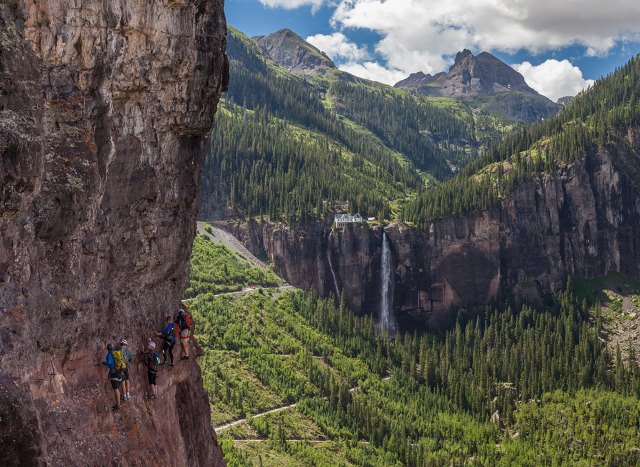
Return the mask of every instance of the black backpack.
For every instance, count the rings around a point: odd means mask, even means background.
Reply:
[[[185,317],[184,312],[181,310],[178,314],[175,319],[175,322],[178,326],[179,331],[184,331],[188,327],[186,318]]]

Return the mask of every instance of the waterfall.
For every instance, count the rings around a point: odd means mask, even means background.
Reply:
[[[388,330],[391,335],[395,334],[396,329],[396,325],[393,313],[393,303],[395,276],[392,252],[389,246],[389,239],[383,230],[382,256],[381,261],[381,287],[380,310],[379,323],[382,328]]]
[[[329,267],[333,280],[334,290],[335,288],[336,299],[340,299],[340,290],[338,284],[337,278],[332,264],[331,245],[330,238],[331,240],[331,233],[329,232],[327,243],[327,251],[326,251]]]

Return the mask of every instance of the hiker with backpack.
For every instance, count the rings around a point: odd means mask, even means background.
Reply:
[[[156,346],[155,342],[151,341],[148,344],[146,354],[145,352],[143,362],[148,370],[148,381],[152,392],[149,398],[153,399],[157,398],[158,393],[158,389],[156,379],[158,369],[158,365],[160,360],[158,355],[155,351]]]
[[[178,329],[179,333],[181,347],[182,351],[182,355],[181,359],[189,359],[189,341],[191,329],[191,316],[186,308],[181,307],[175,319],[175,323]]]
[[[112,408],[113,411],[117,411],[121,408],[120,397],[120,387],[122,380],[121,374],[117,367],[122,366],[122,354],[118,351],[114,351],[112,344],[107,344],[107,355],[102,365],[109,367],[108,375],[112,388],[114,392],[115,404]],[[119,358],[120,363],[117,362]]]
[[[174,366],[173,348],[176,342],[174,321],[173,316],[169,315],[166,318],[165,328],[161,331],[156,332],[156,335],[162,338],[164,341],[162,348],[163,357],[163,361],[160,365],[166,365],[167,361],[167,354],[170,358],[170,367]]]
[[[129,350],[127,340],[123,338],[120,342],[122,350],[121,351],[125,366],[124,370],[122,372],[122,376],[123,384],[122,382],[123,393],[122,400],[127,401],[131,398],[130,391],[130,368],[133,357],[131,350]]]

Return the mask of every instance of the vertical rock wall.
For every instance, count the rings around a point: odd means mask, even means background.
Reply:
[[[225,85],[225,22],[222,0],[4,0],[0,5],[0,420],[0,465],[213,465],[223,463],[209,420],[209,409],[198,366],[192,360],[158,374],[161,397],[153,402],[142,399],[147,370],[137,362],[132,369],[134,397],[119,413],[111,414],[112,395],[104,368],[96,364],[104,358],[106,343],[126,336],[135,351],[151,336],[166,314],[175,311],[186,284],[201,167],[218,100]]]
[[[640,271],[640,140],[638,130],[629,130],[626,137],[593,153],[586,154],[583,162],[563,167],[557,175],[543,175],[520,185],[501,205],[489,211],[436,220],[425,232],[400,223],[386,227],[396,262],[395,309],[401,320],[406,313],[421,315],[435,328],[449,321],[448,312],[451,307],[469,307],[488,303],[503,292],[525,302],[541,303],[547,294],[561,289],[568,274],[584,277],[602,276],[615,271],[636,276]],[[247,225],[232,224],[230,228],[255,253],[267,256],[280,274],[295,286],[316,290],[325,297],[335,289],[327,258],[330,253],[339,286],[351,309],[377,314],[379,291],[381,240],[381,228],[354,225],[332,231],[327,224],[293,228],[278,224],[253,222]]]

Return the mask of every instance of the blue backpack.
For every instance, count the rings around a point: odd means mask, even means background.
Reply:
[[[168,343],[172,345],[175,344],[176,340],[174,333],[174,325],[175,324],[172,323],[168,324],[163,333],[163,337]]]

